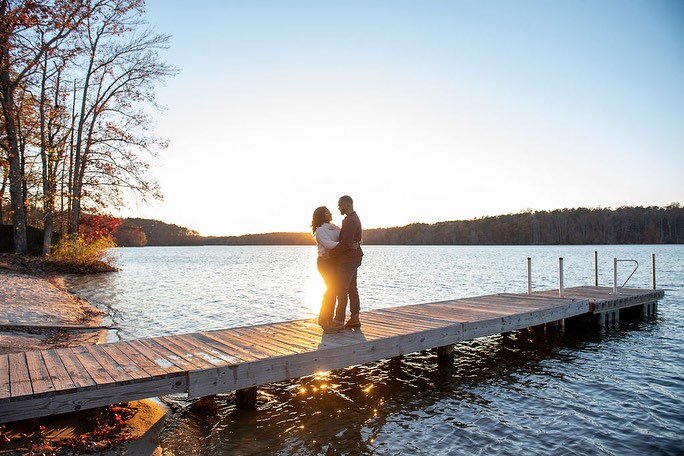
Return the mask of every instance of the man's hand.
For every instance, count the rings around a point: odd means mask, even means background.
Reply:
[[[360,243],[358,242],[353,242],[352,245],[352,250],[358,250],[360,247]]]

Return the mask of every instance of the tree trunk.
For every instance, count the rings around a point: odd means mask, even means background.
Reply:
[[[3,211],[4,197],[5,192],[7,184],[8,176],[8,169],[6,168],[4,169],[3,170],[3,178],[2,183],[0,186],[0,225],[4,223]]]
[[[43,256],[48,256],[52,247],[52,228],[53,212],[52,203],[47,203],[50,204],[50,208],[45,207],[45,225],[43,228]],[[46,204],[47,202],[47,195],[46,197]]]
[[[40,149],[42,165],[43,196],[44,228],[42,252],[42,256],[49,256],[51,252],[51,248],[53,217],[54,198],[53,185],[51,180],[52,172],[51,166],[52,162],[51,155],[48,151],[48,144],[46,128],[46,115],[45,111],[46,97],[47,59],[47,54],[45,55],[42,71],[40,101],[39,105],[40,131]]]
[[[10,4],[5,0],[0,2],[0,99],[4,116],[7,139],[9,167],[10,197],[12,210],[13,232],[13,247],[15,253],[22,254],[27,252],[27,242],[24,209],[22,198],[22,187],[17,130],[15,123],[14,87],[11,80],[10,67],[9,31],[7,21],[7,10]]]
[[[21,254],[27,253],[27,242],[25,216],[22,186],[21,170],[21,166],[17,134],[15,123],[11,107],[14,105],[13,94],[13,89],[10,85],[9,78],[4,75],[0,75],[0,82],[3,92],[3,108],[5,115],[5,127],[9,149],[9,167],[10,197],[12,210],[13,234],[13,245],[14,253]]]

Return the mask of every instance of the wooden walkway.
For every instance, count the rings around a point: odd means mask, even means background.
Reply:
[[[531,295],[507,293],[367,311],[361,314],[363,327],[359,330],[327,335],[310,319],[187,334],[179,334],[116,343],[15,353],[0,356],[0,423],[85,409],[121,402],[176,393],[187,393],[191,398],[244,389],[264,384],[393,357],[435,347],[447,347],[462,341],[555,322],[578,316],[615,312],[624,307],[648,306],[664,296],[661,290],[620,289],[621,295],[610,295],[611,288],[593,287],[578,287],[565,290],[564,298],[558,298],[558,291],[536,292]]]

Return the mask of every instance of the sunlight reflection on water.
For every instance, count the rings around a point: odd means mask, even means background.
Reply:
[[[520,331],[509,338],[496,336],[458,344],[453,369],[437,370],[435,354],[426,352],[260,387],[258,412],[237,412],[229,395],[219,396],[211,413],[180,400],[161,437],[168,454],[430,454],[593,453],[634,454],[683,452],[680,435],[684,431],[682,381],[684,377],[684,321],[681,305],[684,295],[684,246],[600,246],[600,282],[609,286],[613,256],[637,259],[643,264],[629,284],[650,287],[649,254],[657,253],[659,286],[668,289],[655,320],[622,320],[620,328],[605,332],[578,327],[561,334],[538,337]],[[315,249],[307,247],[171,247],[116,250],[121,273],[69,279],[69,286],[95,303],[110,308],[122,339],[312,317],[316,314],[323,286],[315,266]],[[593,250],[591,246],[442,247],[366,246],[364,261],[358,276],[363,309],[369,309],[501,292],[523,292],[526,286],[525,257],[532,256],[535,288],[557,287],[557,257],[564,256],[566,287],[593,283]]]

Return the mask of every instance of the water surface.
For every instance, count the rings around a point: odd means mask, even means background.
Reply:
[[[593,284],[593,250],[600,251],[600,284],[612,286],[612,258],[636,259],[642,264],[630,282],[630,286],[651,287],[650,254],[656,253],[658,286],[667,290],[654,319],[623,318],[619,328],[605,331],[594,328],[569,328],[563,333],[536,337],[522,331],[509,338],[495,336],[459,344],[453,368],[438,371],[434,354],[426,352],[409,355],[398,361],[383,361],[261,387],[258,412],[236,412],[230,395],[220,396],[213,410],[192,406],[181,398],[173,398],[174,411],[161,436],[167,454],[559,454],[681,454],[684,450],[681,436],[684,431],[684,312],[684,246],[365,246],[364,263],[359,271],[359,287],[364,310],[502,292],[523,292],[527,289],[525,259],[532,256],[534,288],[543,289],[558,286],[558,257],[564,257],[566,286]],[[116,340],[312,317],[316,314],[323,285],[315,268],[314,247],[209,247],[118,248],[113,252],[121,272],[107,275],[71,278],[68,286],[98,305],[107,308],[120,329],[110,336]],[[626,278],[630,268],[622,264],[619,276]]]

